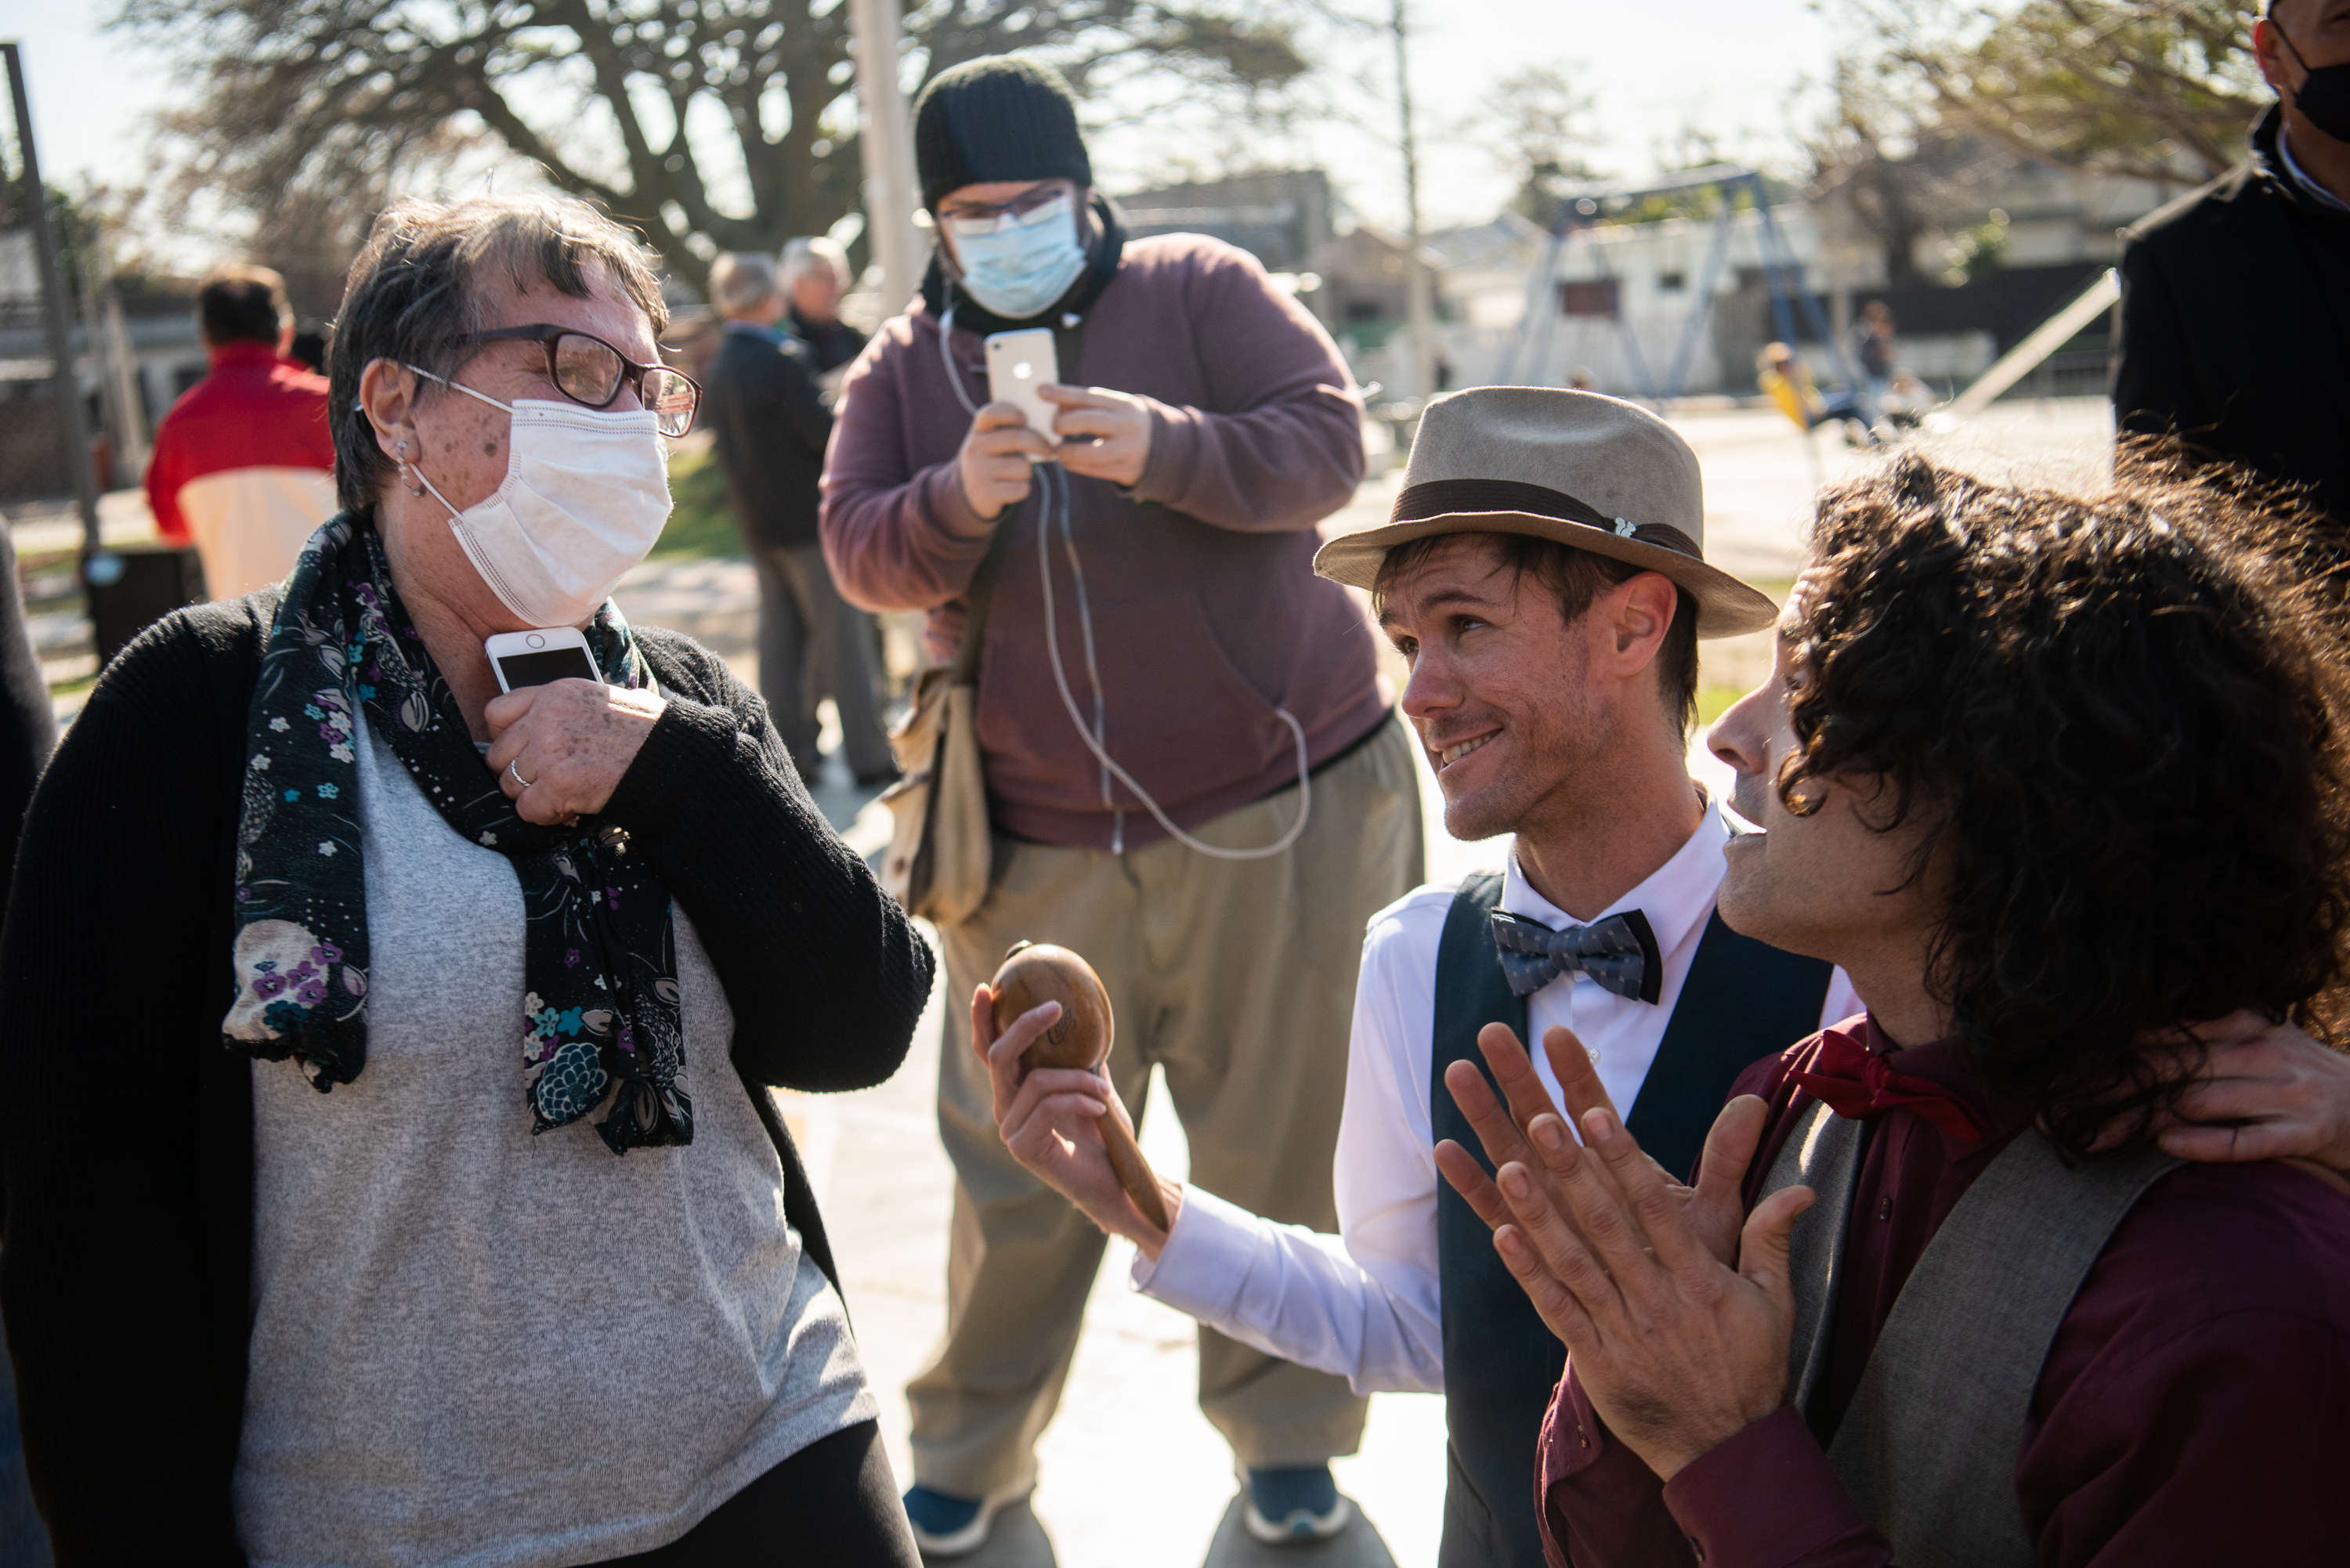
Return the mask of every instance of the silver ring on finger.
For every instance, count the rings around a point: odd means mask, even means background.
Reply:
[[[518,757],[509,762],[509,772],[516,783],[525,790],[533,786],[533,782],[524,778],[518,772]]]

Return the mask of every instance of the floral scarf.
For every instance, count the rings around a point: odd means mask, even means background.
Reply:
[[[534,1134],[567,1124],[610,1102],[597,1129],[612,1151],[692,1141],[669,891],[621,828],[588,817],[568,827],[543,827],[520,819],[471,739],[463,717],[393,591],[380,535],[347,513],[320,527],[299,557],[274,621],[249,711],[235,887],[234,999],[222,1024],[227,1047],[274,1062],[291,1056],[321,1094],[358,1078],[365,1064],[369,952],[355,754],[363,719],[386,742],[453,830],[512,861],[525,898],[525,950],[520,1040]],[[607,600],[586,630],[605,680],[629,690],[651,685],[650,674],[619,611]]]

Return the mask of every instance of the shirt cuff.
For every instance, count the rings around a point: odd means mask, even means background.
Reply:
[[[1783,1406],[1688,1463],[1664,1485],[1664,1503],[1706,1568],[1781,1568],[1817,1561],[1842,1564],[1891,1563],[1891,1548],[1858,1512],[1800,1414],[1793,1406]]]
[[[1169,1239],[1155,1262],[1138,1250],[1129,1280],[1134,1290],[1197,1319],[1213,1322],[1224,1320],[1253,1260],[1263,1219],[1187,1183]]]

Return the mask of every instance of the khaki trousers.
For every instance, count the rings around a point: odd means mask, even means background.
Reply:
[[[1367,742],[1313,776],[1311,823],[1284,855],[1256,861],[1219,861],[1166,839],[1125,854],[997,840],[995,885],[971,920],[941,930],[949,985],[939,1094],[940,1129],[958,1175],[950,1247],[948,1338],[934,1363],[910,1386],[915,1480],[949,1495],[980,1498],[1032,1483],[1034,1443],[1056,1409],[1106,1238],[1071,1205],[1015,1164],[996,1133],[988,1077],[969,1046],[969,998],[1018,940],[1061,944],[1082,953],[1101,973],[1116,1022],[1109,1079],[1139,1124],[1151,1065],[1160,1065],[1190,1144],[1191,1182],[1274,1220],[1335,1231],[1332,1174],[1361,942],[1369,917],[1422,879],[1422,826],[1410,733],[1392,716]],[[1199,1334],[1199,1406],[1247,1467],[1310,1466],[1357,1449],[1367,1408],[1342,1379],[1281,1362],[1203,1327]],[[1194,835],[1219,846],[1247,847],[1276,840],[1295,818],[1295,787],[1219,817]]]

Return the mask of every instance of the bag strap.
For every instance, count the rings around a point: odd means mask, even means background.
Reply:
[[[994,527],[988,545],[965,593],[966,621],[950,683],[956,685],[976,686],[980,659],[995,580],[1007,545],[1014,507],[1006,507]]]

